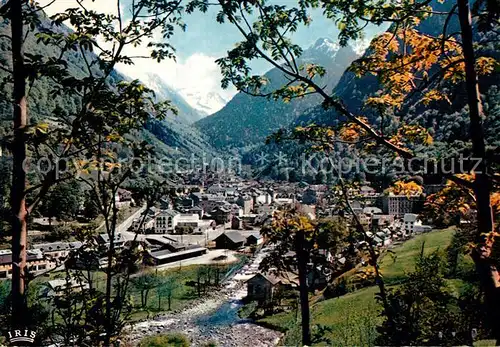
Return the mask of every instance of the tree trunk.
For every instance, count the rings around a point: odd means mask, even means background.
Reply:
[[[149,292],[151,290],[147,289],[145,292],[144,301],[144,307],[148,306],[147,305],[148,298]]]
[[[462,45],[465,63],[466,86],[469,110],[471,140],[473,157],[482,160],[477,169],[476,177],[474,183],[474,192],[476,200],[477,216],[477,247],[473,253],[473,257],[485,295],[489,321],[498,343],[500,341],[500,277],[494,262],[490,257],[494,242],[493,238],[484,236],[494,231],[493,215],[490,200],[491,183],[488,177],[484,136],[483,120],[484,116],[481,102],[477,75],[475,69],[475,59],[473,43],[473,33],[469,0],[457,0],[458,12],[461,30]]]
[[[26,181],[26,173],[23,167],[26,156],[25,130],[28,123],[27,114],[25,73],[23,43],[22,0],[12,0],[10,4],[12,39],[13,77],[14,82],[13,91],[13,110],[14,138],[12,147],[13,163],[13,173],[11,195],[12,221],[12,326],[17,327],[23,327],[26,320],[27,307],[25,292],[27,233],[27,214],[25,197]]]
[[[171,309],[171,301],[172,297],[170,294],[167,299],[168,299],[168,311],[172,310]]]
[[[304,247],[305,240],[303,231],[298,231],[296,236],[295,245],[298,267],[299,286],[300,298],[302,335],[302,345],[311,345],[310,320],[310,313],[308,292],[307,277],[307,272],[308,254]]]
[[[111,205],[112,203],[111,228],[107,222],[107,232],[109,236],[108,263],[106,271],[107,275],[106,282],[106,291],[105,295],[106,309],[106,331],[105,338],[104,342],[106,346],[109,346],[111,341],[112,336],[114,333],[115,325],[113,320],[112,303],[113,299],[112,294],[113,265],[115,253],[115,248],[114,243],[117,220],[118,210],[116,206],[116,202],[113,194],[112,199]],[[106,193],[105,190],[106,188],[103,182],[103,197]],[[106,206],[106,200],[105,200],[104,206]],[[100,152],[99,155],[100,158]]]

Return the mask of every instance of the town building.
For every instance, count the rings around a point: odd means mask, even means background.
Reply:
[[[207,249],[203,247],[196,245],[191,245],[179,251],[172,251],[168,249],[157,250],[153,251],[148,251],[145,260],[146,264],[154,265],[156,266],[184,260],[203,255],[207,253]]]
[[[365,197],[376,196],[377,194],[375,189],[369,186],[365,186],[367,185],[360,187],[360,192],[361,196]]]
[[[58,242],[41,244],[37,244],[32,247],[34,249],[40,250],[45,256],[49,256],[53,259],[63,259],[67,257],[71,251],[75,250],[81,247],[82,243],[78,241],[74,242]]]
[[[212,194],[221,195],[226,197],[227,196],[232,196],[236,195],[236,188],[234,187],[223,186],[219,184],[217,184],[209,187],[206,191],[207,193]]]
[[[204,216],[204,210],[199,206],[194,206],[190,208],[186,211],[190,214],[197,214],[201,220]]]
[[[274,195],[272,193],[268,192],[263,192],[256,190],[258,191],[256,191],[252,193],[252,197],[254,201],[254,206],[258,204],[265,204],[267,205],[272,203],[274,199]]]
[[[142,216],[139,218],[134,219],[131,225],[130,230],[134,232],[143,233],[145,233],[153,231],[155,226],[155,220],[152,216],[148,215],[144,216]]]
[[[230,208],[219,206],[210,212],[211,217],[215,220],[218,225],[229,223],[231,220],[231,212]]]
[[[174,231],[177,226],[184,227],[189,227],[193,228],[193,230],[199,227],[200,222],[200,218],[198,214],[180,214],[176,216],[175,216],[173,221],[174,227]]]
[[[115,250],[116,249],[124,248],[126,240],[122,233],[115,233],[113,242]],[[98,235],[97,239],[98,243],[104,246],[109,247],[110,243],[110,239],[108,234],[107,233],[103,233],[99,235]]]
[[[173,243],[178,242],[174,239],[172,239],[165,236],[161,237],[163,238],[158,238],[146,237],[145,240],[149,248],[155,250],[166,249],[167,245]]]
[[[252,301],[257,301],[263,303],[271,301],[277,288],[281,283],[281,279],[273,275],[269,274],[264,275],[260,273],[247,280],[247,300]]]
[[[174,222],[174,218],[181,214],[174,210],[161,210],[155,217],[155,222],[154,233],[160,234],[173,233],[175,227]]]
[[[40,295],[46,297],[52,297],[56,296],[59,297],[67,295],[67,291],[71,289],[71,292],[79,292],[84,290],[89,289],[89,284],[85,281],[74,279],[68,281],[65,279],[54,279],[46,282],[45,286],[41,290]]]
[[[116,194],[115,195],[115,202],[118,208],[120,208],[125,206],[129,206],[134,203],[133,202],[132,193],[129,191],[125,189],[119,188]]]
[[[155,225],[154,232],[157,234],[174,234],[181,230],[188,228],[194,233],[199,234],[203,233],[210,229],[215,227],[215,221],[210,219],[201,219],[199,213],[180,213],[174,210],[163,210],[155,216]]]
[[[259,233],[255,233],[257,234],[252,234],[247,237],[246,240],[246,245],[250,245],[248,246],[255,245],[257,246],[263,244],[264,240],[263,236]]]
[[[241,196],[236,200],[236,204],[240,206],[242,208],[243,212],[245,215],[249,214],[253,211],[254,203],[253,199],[251,197],[247,196]]]
[[[223,233],[214,239],[217,249],[228,249],[235,250],[244,246],[246,242],[246,239],[243,235],[236,231],[229,231],[224,233]]]
[[[408,213],[404,215],[403,222],[404,233],[406,237],[407,236],[417,233],[428,232],[432,230],[432,227],[427,225],[423,225],[421,221],[418,219],[418,215],[416,214],[415,214]]]
[[[366,206],[368,207],[364,207],[362,213],[369,215],[378,215],[383,214],[383,212],[380,208],[372,206]]]
[[[28,272],[37,275],[41,274],[55,267],[56,262],[51,262],[45,258],[40,250],[28,250],[26,258],[27,258],[27,266]],[[12,277],[12,250],[0,250],[0,280],[11,279]]]
[[[231,220],[231,229],[240,230],[245,228],[245,226],[242,218],[238,216],[233,216]]]
[[[255,210],[256,214],[261,215],[261,214],[270,215],[279,207],[276,204],[272,203],[270,204],[258,204],[255,208]]]
[[[383,207],[384,213],[395,216],[399,218],[403,217],[405,213],[418,213],[421,208],[423,203],[423,199],[419,196],[395,195],[391,193],[383,197]]]
[[[390,226],[390,225],[394,223],[394,215],[378,214],[371,216],[371,229],[376,230],[374,229],[379,229]]]
[[[225,200],[226,199],[222,196],[214,196],[210,197],[204,197],[197,206],[201,207],[205,213],[209,213],[218,207],[227,206],[230,204]]]
[[[354,201],[350,201],[350,203],[353,213],[358,215],[359,214],[363,213],[363,209],[364,207],[362,202],[357,200],[352,200]]]

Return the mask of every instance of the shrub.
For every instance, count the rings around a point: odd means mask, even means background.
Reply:
[[[173,333],[169,334],[163,334],[152,336],[145,337],[139,344],[139,347],[171,347],[169,346],[176,347],[189,347],[190,345],[188,338],[186,336],[179,333]]]

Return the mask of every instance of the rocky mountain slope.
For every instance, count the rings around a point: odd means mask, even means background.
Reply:
[[[460,151],[468,147],[469,131],[469,125],[468,112],[466,104],[467,97],[464,85],[448,86],[449,97],[452,103],[442,102],[425,105],[411,99],[398,116],[400,120],[413,124],[419,124],[427,128],[434,140],[434,147],[435,155],[447,155],[455,151]],[[362,107],[366,98],[373,95],[381,88],[375,76],[371,75],[356,77],[353,72],[346,71],[342,75],[333,90],[333,94],[340,98],[344,104],[351,112],[365,116],[373,124],[380,124],[380,115]],[[486,115],[485,124],[485,133],[488,146],[498,146],[500,142],[498,135],[500,128],[500,98],[498,92],[500,88],[499,72],[486,76],[480,76],[479,81]],[[259,145],[244,153],[244,162],[257,167],[263,152],[272,158],[278,154],[289,159],[288,165],[294,169],[301,166],[292,160],[303,154],[306,148],[294,142],[266,145],[261,141]],[[285,127],[293,127],[299,125],[316,124],[334,125],[344,119],[333,110],[325,110],[318,101]],[[440,35],[444,24],[445,16],[434,15],[420,23],[419,31],[435,36]],[[500,59],[498,34],[491,32],[486,39],[483,34],[481,40],[490,42],[481,46],[479,54],[483,56],[491,56]],[[435,0],[430,3],[436,12],[447,12],[453,7],[453,2],[440,2]],[[274,178],[289,177],[291,172],[296,175],[299,170],[288,170],[288,174],[283,174],[278,167],[271,167],[267,170],[268,175]],[[460,29],[457,19],[453,17],[448,25],[448,32],[456,32]],[[476,40],[480,39],[480,34],[476,33]],[[306,179],[302,176],[295,179]]]

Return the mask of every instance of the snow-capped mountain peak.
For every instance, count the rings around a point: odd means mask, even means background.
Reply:
[[[158,100],[170,100],[178,109],[181,117],[185,119],[189,123],[193,123],[207,115],[209,113],[198,109],[198,108],[192,106],[190,100],[187,100],[184,95],[170,86],[169,84],[158,75],[153,73],[146,73],[141,79],[144,84],[154,91]]]
[[[370,45],[370,41],[365,39],[361,39],[351,43],[351,47],[353,48],[354,52],[360,56],[362,56],[365,52],[366,50],[369,46]]]
[[[165,80],[160,75],[153,73],[144,73],[139,78],[144,84],[154,91],[158,100],[171,100],[176,107],[180,110],[180,112],[188,122],[192,123],[210,114],[217,112],[227,104],[228,100],[222,97],[219,93],[198,88],[174,88]]]
[[[228,101],[224,99],[221,95],[215,92],[206,92],[198,90],[180,89],[178,92],[182,95],[185,100],[195,109],[206,114],[212,114],[222,109],[226,105]]]
[[[320,38],[309,48],[313,50],[319,51],[324,54],[334,57],[340,48],[339,44],[327,38]]]

